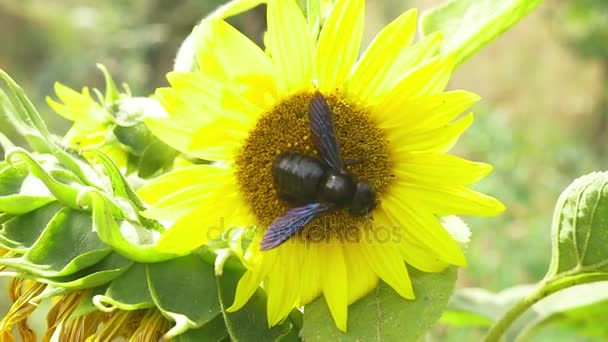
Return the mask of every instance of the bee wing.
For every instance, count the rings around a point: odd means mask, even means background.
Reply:
[[[274,221],[266,231],[261,242],[261,251],[269,250],[278,246],[292,236],[313,219],[331,207],[330,205],[318,203],[311,203],[300,207],[293,208],[288,210]]]
[[[344,170],[344,165],[340,153],[340,148],[337,139],[333,120],[332,113],[324,97],[320,92],[316,92],[309,105],[309,118],[311,130],[313,134],[313,139],[317,150],[322,160],[330,167],[336,170]]]

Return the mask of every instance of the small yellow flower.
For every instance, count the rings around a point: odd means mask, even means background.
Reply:
[[[128,151],[113,137],[112,130],[115,126],[114,120],[111,114],[98,102],[93,99],[88,88],[84,87],[80,93],[58,82],[55,82],[55,92],[58,98],[62,103],[56,101],[49,97],[46,99],[48,104],[56,113],[73,122],[72,126],[66,134],[63,141],[69,146],[77,150],[79,150],[89,147],[98,147],[112,159],[120,168],[125,168],[128,160]]]
[[[141,189],[139,194],[152,206],[144,215],[173,224],[159,242],[159,248],[185,254],[232,227],[257,227],[256,236],[243,257],[248,270],[239,283],[232,311],[241,308],[262,282],[268,294],[268,319],[271,326],[283,320],[293,308],[307,304],[320,295],[324,296],[338,328],[346,332],[348,306],[375,288],[380,278],[404,298],[415,299],[407,269],[411,267],[427,272],[440,272],[450,265],[464,266],[466,262],[460,246],[441,224],[441,217],[449,215],[496,215],[505,208],[498,201],[467,188],[491,172],[491,166],[465,160],[445,154],[472,122],[473,114],[459,115],[479,98],[466,91],[444,91],[454,66],[451,55],[436,55],[443,38],[439,32],[413,44],[417,13],[414,9],[401,15],[382,30],[359,59],[364,19],[364,0],[338,0],[329,14],[317,39],[313,37],[303,14],[294,0],[270,0],[268,4],[266,52],[225,22],[217,19],[204,20],[195,30],[198,71],[168,74],[171,88],[159,89],[156,94],[168,113],[168,117],[149,119],[146,123],[158,137],[178,150],[217,163],[189,167],[166,174]],[[308,120],[308,107],[316,91],[322,92],[332,110],[342,157],[361,161],[348,167],[354,174],[366,178],[375,189],[379,203],[368,216],[352,216],[345,210],[333,210],[317,218],[286,242],[271,250],[261,251],[260,242],[268,226],[290,207],[277,196],[271,172],[272,161],[283,151],[317,155]]]

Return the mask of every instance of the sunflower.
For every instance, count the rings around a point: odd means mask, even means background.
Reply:
[[[268,28],[265,38],[265,51],[223,20],[206,19],[192,31],[196,44],[198,71],[168,73],[170,88],[157,89],[156,96],[168,112],[168,117],[147,119],[148,126],[159,138],[177,149],[214,163],[183,168],[164,175],[140,189],[139,194],[151,205],[144,215],[172,225],[159,241],[158,248],[185,254],[234,227],[255,227],[256,234],[242,257],[248,270],[239,282],[232,311],[241,308],[262,283],[268,294],[268,323],[272,326],[284,319],[294,307],[303,306],[322,294],[338,328],[346,332],[348,306],[374,289],[380,278],[405,299],[416,298],[407,272],[410,266],[425,272],[440,272],[450,265],[465,266],[466,260],[461,247],[442,225],[441,218],[450,215],[496,215],[505,209],[499,201],[467,188],[491,171],[491,165],[467,161],[446,153],[472,122],[473,114],[460,115],[480,97],[467,91],[444,91],[454,66],[453,57],[436,53],[442,41],[442,33],[434,33],[414,44],[417,10],[406,11],[382,30],[359,58],[364,19],[364,0],[338,0],[329,13],[317,39],[312,33],[301,10],[294,0],[271,0],[267,5]],[[377,205],[367,216],[353,216],[346,210],[332,210],[318,216],[287,241],[275,248],[262,251],[261,242],[267,228],[291,206],[278,197],[271,170],[274,160],[285,151],[317,156],[308,117],[309,104],[319,92],[326,101],[332,113],[342,158],[358,162],[349,163],[348,170],[371,184],[376,193]]]

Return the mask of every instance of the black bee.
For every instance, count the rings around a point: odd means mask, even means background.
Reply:
[[[310,125],[315,146],[321,158],[295,152],[285,152],[276,157],[272,166],[272,174],[280,198],[288,202],[292,207],[274,221],[266,231],[261,242],[261,250],[267,250],[277,247],[296,233],[314,218],[331,209],[347,208],[352,215],[360,216],[368,214],[370,210],[374,208],[376,201],[375,192],[371,185],[364,179],[359,179],[345,168],[346,164],[341,158],[339,144],[337,140],[331,111],[322,93],[316,92],[311,101],[308,110]]]

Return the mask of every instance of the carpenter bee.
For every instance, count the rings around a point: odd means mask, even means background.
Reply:
[[[317,91],[314,95],[309,105],[308,112],[313,141],[319,157],[288,151],[277,156],[272,165],[272,175],[279,197],[287,202],[291,207],[281,216],[276,219],[266,231],[261,242],[261,250],[269,250],[278,246],[291,237],[316,217],[332,209],[348,208],[350,214],[357,216],[366,215],[375,206],[376,198],[374,188],[364,179],[359,179],[352,173],[346,169],[347,164],[358,161],[343,161],[340,152],[340,147],[337,139],[331,110],[322,94]]]

